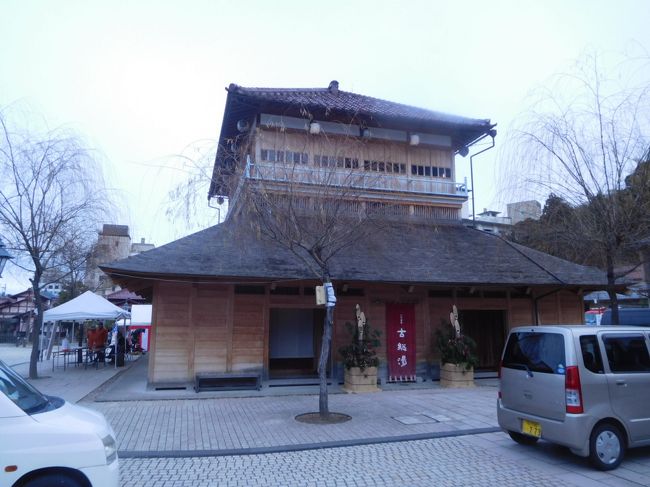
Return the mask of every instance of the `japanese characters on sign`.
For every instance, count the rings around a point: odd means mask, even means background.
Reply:
[[[389,304],[386,309],[387,321],[388,372],[390,380],[415,380],[415,315],[413,305],[393,304]]]

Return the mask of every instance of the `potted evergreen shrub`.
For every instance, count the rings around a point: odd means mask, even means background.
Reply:
[[[351,341],[349,345],[340,348],[339,353],[342,357],[345,368],[345,376],[344,389],[348,392],[374,392],[379,390],[377,386],[377,368],[379,361],[375,348],[380,345],[380,331],[371,329],[362,314],[363,320],[359,321],[359,310],[357,311],[358,321],[357,327],[349,322],[345,324],[351,336]]]
[[[469,337],[461,333],[456,306],[453,306],[453,312],[450,314],[451,322],[443,321],[442,326],[436,330],[436,342],[438,350],[440,354],[440,384],[444,387],[474,387],[474,367],[478,365],[478,358],[476,354],[476,343]]]

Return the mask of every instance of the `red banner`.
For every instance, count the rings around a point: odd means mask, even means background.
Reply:
[[[416,381],[416,370],[415,309],[413,304],[386,304],[386,313],[387,349],[389,381]]]

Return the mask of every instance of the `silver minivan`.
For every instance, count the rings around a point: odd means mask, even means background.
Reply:
[[[607,471],[616,468],[622,461],[626,448],[650,445],[650,327],[627,327],[623,326],[595,327],[557,325],[517,327],[510,331],[502,356],[500,368],[500,385],[497,410],[499,425],[516,441],[523,444],[533,444],[541,438],[556,444],[567,446],[573,453],[590,459],[597,468]]]

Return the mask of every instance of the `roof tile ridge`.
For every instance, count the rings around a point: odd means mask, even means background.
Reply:
[[[236,89],[245,91],[253,91],[269,93],[277,92],[284,93],[316,93],[320,92],[325,93],[329,93],[328,88],[315,88],[317,87],[306,88],[270,87],[247,87],[235,85]]]

